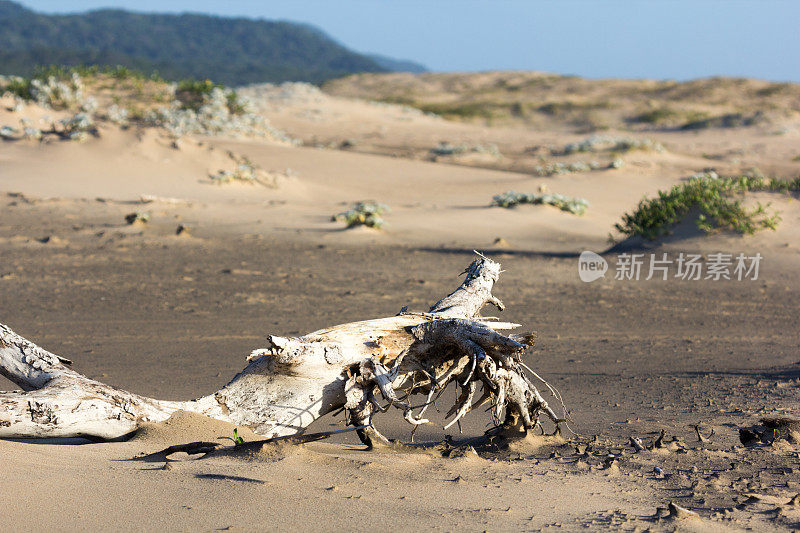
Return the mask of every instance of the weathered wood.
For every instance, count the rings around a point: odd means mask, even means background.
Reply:
[[[359,429],[359,434],[367,444],[386,441],[371,425],[372,415],[383,408],[377,398],[404,411],[405,420],[414,425],[428,423],[405,402],[399,399],[394,391],[428,392],[428,402],[454,379],[465,389],[453,409],[454,423],[469,411],[477,385],[483,385],[484,397],[494,401],[494,416],[498,420],[505,409],[505,423],[534,427],[542,411],[556,423],[560,422],[517,363],[523,350],[533,342],[533,335],[502,335],[496,331],[518,326],[480,318],[478,313],[487,302],[503,308],[503,304],[490,293],[500,274],[500,264],[481,256],[466,269],[466,278],[459,288],[435,304],[427,313],[402,312],[396,316],[339,325],[296,337],[269,336],[267,347],[250,353],[248,366],[216,393],[191,401],[160,401],[120,390],[83,376],[70,368],[70,362],[46,351],[0,324],[0,372],[27,392],[0,392],[0,437],[54,437],[81,436],[105,439],[120,438],[136,430],[141,423],[164,420],[177,410],[191,411],[252,429],[256,433],[270,437],[295,434],[326,413],[346,407],[353,425],[369,427]]]

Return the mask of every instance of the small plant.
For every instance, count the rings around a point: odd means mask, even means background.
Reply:
[[[42,140],[49,136],[55,136],[64,140],[83,141],[90,135],[99,136],[99,132],[94,121],[88,113],[81,112],[69,117],[52,123],[50,129],[44,130],[33,126],[31,120],[24,118],[20,119],[21,130],[8,126],[0,126],[0,138],[6,140],[24,139],[29,140]]]
[[[215,174],[209,176],[212,182],[219,184],[224,184],[234,182],[238,182],[254,184],[260,184],[269,187],[275,186],[275,176],[265,172],[256,165],[250,161],[247,157],[230,154],[231,157],[236,164],[235,170],[220,170]],[[180,148],[180,145],[176,140],[172,146]]]
[[[238,446],[241,445],[245,443],[244,439],[239,435],[238,434],[238,428],[234,428],[233,433],[233,437],[224,436],[218,438],[231,440],[234,444],[234,446]]]
[[[602,151],[621,152],[626,152],[634,150],[649,150],[659,152],[664,152],[666,148],[660,143],[648,138],[640,139],[636,138],[595,135],[579,142],[567,144],[564,148],[562,154],[567,155],[577,153],[598,152]]]
[[[191,109],[197,111],[202,105],[208,95],[210,95],[213,89],[224,89],[223,85],[215,83],[208,79],[204,80],[183,80],[178,82],[175,94],[177,100],[180,102],[183,109]]]
[[[615,228],[625,236],[640,236],[652,240],[669,233],[672,227],[694,210],[698,211],[697,227],[708,233],[726,229],[748,235],[762,229],[775,229],[780,219],[777,214],[768,214],[765,206],[759,203],[754,208],[748,209],[741,202],[745,193],[762,191],[787,193],[800,191],[800,178],[789,180],[770,179],[757,172],[731,177],[721,177],[712,171],[693,175],[687,182],[673,187],[668,191],[659,191],[657,198],[644,198],[633,212],[625,214]]]
[[[1,90],[25,101],[36,101],[40,106],[57,109],[79,108],[84,101],[83,93],[84,89],[82,78],[74,71],[69,77],[58,77],[51,75],[34,76],[31,79],[12,76]]]
[[[122,126],[127,126],[129,123],[129,118],[130,112],[127,108],[121,107],[116,103],[109,106],[104,113],[104,118],[110,122]]]
[[[182,109],[190,109],[194,111],[199,111],[203,105],[215,98],[219,98],[217,94],[221,95],[224,100],[229,112],[236,115],[246,112],[246,106],[235,91],[224,86],[207,79],[202,81],[196,80],[184,80],[178,83],[175,94],[177,99],[180,103]]]
[[[18,130],[9,126],[2,126],[0,129],[0,139],[8,140],[12,140],[16,139],[19,134]]]
[[[90,115],[84,112],[80,112],[72,116],[59,121],[60,126],[60,130],[53,129],[64,138],[70,140],[83,141],[91,134],[97,136],[98,132],[94,122]]]
[[[145,224],[149,222],[150,218],[150,214],[146,212],[136,211],[125,216],[125,221],[130,225],[137,224]]]
[[[177,99],[168,106],[161,106],[147,111],[142,118],[143,123],[150,126],[162,127],[177,137],[188,134],[217,135],[241,135],[267,137],[293,144],[299,142],[290,138],[284,133],[271,126],[263,116],[250,110],[248,101],[240,98],[232,90],[223,88],[213,83],[196,82],[200,85],[185,85],[183,91],[177,90]]]
[[[485,145],[479,144],[473,146],[469,146],[462,144],[458,145],[454,145],[448,142],[443,141],[429,151],[433,156],[444,156],[459,155],[467,153],[475,153],[486,154],[498,157],[501,155],[497,146],[493,144],[489,144]]]
[[[10,94],[22,100],[27,101],[33,100],[34,98],[31,91],[31,79],[24,78],[16,76],[10,76],[2,87],[2,92]]]
[[[578,161],[579,162],[566,163],[558,162],[545,165],[536,166],[533,171],[540,176],[548,176],[569,174],[574,173],[587,172],[599,169],[604,167],[597,161],[584,162]],[[605,168],[616,168],[610,164]]]
[[[463,145],[453,145],[447,142],[440,142],[438,145],[430,150],[430,153],[434,155],[440,156],[459,155],[465,153],[469,150],[467,146]]]
[[[333,216],[331,221],[336,221],[345,222],[347,228],[363,225],[371,228],[380,229],[386,224],[381,215],[390,211],[389,207],[385,204],[373,202],[357,202],[352,208],[348,210]]]
[[[541,204],[554,206],[562,210],[579,216],[583,215],[589,205],[588,201],[582,198],[573,198],[563,195],[554,193],[552,194],[520,193],[512,191],[508,191],[493,198],[492,205],[507,208],[511,208],[521,204],[528,204],[537,205]]]
[[[254,166],[248,162],[246,163],[239,163],[233,171],[224,170],[220,170],[215,174],[211,175],[210,179],[215,183],[221,184],[230,183],[235,181],[249,183],[255,183],[257,180]]]
[[[41,140],[43,136],[42,130],[34,127],[26,126],[23,130],[23,139],[30,140]]]

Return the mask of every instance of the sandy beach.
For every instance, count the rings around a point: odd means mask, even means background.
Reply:
[[[800,526],[797,442],[744,446],[739,433],[765,417],[795,417],[798,408],[800,217],[796,195],[761,192],[747,197],[781,213],[778,228],[747,236],[726,232],[706,235],[690,224],[638,253],[763,256],[757,279],[614,279],[620,257],[609,241],[616,223],[641,200],[711,167],[721,174],[757,167],[770,175],[797,177],[798,118],[775,124],[693,130],[602,130],[602,136],[650,138],[664,149],[558,156],[558,150],[591,135],[509,122],[452,121],[400,105],[370,102],[342,89],[325,92],[304,86],[267,94],[247,88],[272,126],[303,142],[189,134],[176,143],[161,130],[100,123],[98,135],[81,142],[0,141],[0,321],[47,350],[71,359],[80,374],[132,392],[169,400],[198,398],[225,385],[269,335],[298,335],[336,324],[397,314],[403,306],[423,312],[460,283],[458,275],[481,251],[505,269],[493,291],[508,307],[500,316],[537,333],[537,342],[523,360],[560,391],[573,422],[561,438],[532,435],[503,449],[455,447],[482,435],[491,419],[481,408],[467,415],[459,429],[442,430],[443,411],[414,434],[415,450],[367,451],[352,432],[304,445],[268,444],[259,450],[200,457],[177,453],[169,459],[147,456],[171,445],[232,436],[233,425],[185,413],[146,427],[126,442],[0,440],[0,517],[6,530],[372,530],[377,528],[451,530],[623,529],[628,530],[791,530]],[[493,196],[511,190],[529,193],[544,191],[587,199],[589,207],[582,217],[545,205],[491,206]],[[365,199],[390,205],[383,230],[345,227],[330,217]],[[209,177],[242,156],[262,170],[270,183],[217,183]],[[604,278],[586,284],[578,275],[578,255],[585,250],[601,253],[610,266]],[[543,160],[567,163],[594,158],[602,164],[595,170],[544,176],[534,170]],[[388,437],[410,442],[410,429],[398,411],[376,416],[375,424]],[[57,114],[30,104],[19,112],[0,100],[0,125]],[[344,414],[316,420],[309,432],[345,428]],[[430,152],[442,143],[470,148],[447,156]],[[125,215],[146,211],[148,223],[126,224]],[[260,438],[245,428],[237,428],[246,441]],[[606,168],[615,156],[624,159],[624,167]],[[0,377],[0,390],[16,388]],[[669,511],[670,502],[692,512]]]

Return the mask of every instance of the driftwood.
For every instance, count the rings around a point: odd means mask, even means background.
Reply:
[[[0,323],[0,372],[26,391],[0,392],[0,438],[85,437],[99,439],[123,438],[136,430],[141,423],[162,421],[178,410],[190,411],[249,428],[267,437],[297,434],[322,415],[345,408],[351,425],[360,426],[359,437],[368,445],[387,442],[372,426],[372,415],[391,406],[402,409],[406,421],[415,426],[429,422],[422,415],[451,381],[461,390],[448,416],[454,416],[448,427],[478,405],[488,402],[496,426],[526,430],[537,426],[542,412],[558,426],[564,420],[556,415],[524,372],[520,355],[535,341],[532,334],[504,336],[496,331],[519,326],[479,316],[480,309],[488,302],[503,310],[503,304],[490,293],[501,272],[499,264],[482,256],[467,267],[465,280],[456,290],[432,306],[428,313],[402,311],[396,316],[339,325],[297,337],[270,336],[267,347],[250,353],[248,366],[219,391],[192,401],[160,401],[121,390],[88,378],[71,369],[69,361],[40,348]],[[413,407],[407,399],[417,392],[428,394],[424,405]],[[480,400],[472,403],[479,389],[483,389]]]

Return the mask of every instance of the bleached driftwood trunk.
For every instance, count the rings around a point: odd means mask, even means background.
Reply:
[[[192,401],[161,401],[133,394],[87,378],[71,369],[69,361],[46,351],[0,324],[0,372],[26,391],[0,392],[0,438],[79,436],[104,439],[120,438],[133,432],[142,422],[164,420],[177,410],[191,411],[246,427],[267,437],[299,433],[320,416],[343,407],[348,410],[352,425],[370,424],[373,413],[393,405],[403,410],[405,419],[414,426],[427,422],[421,414],[450,381],[456,381],[462,391],[448,416],[456,415],[451,424],[471,409],[478,386],[483,386],[483,397],[478,403],[493,401],[493,415],[498,425],[505,410],[504,424],[530,428],[535,427],[542,412],[557,424],[561,422],[523,372],[520,357],[525,348],[533,344],[533,335],[501,335],[495,331],[519,326],[479,317],[478,312],[488,302],[503,310],[503,304],[490,293],[500,273],[500,264],[482,257],[468,266],[464,283],[452,293],[435,304],[427,313],[402,312],[396,316],[339,325],[295,338],[271,336],[267,347],[251,353],[248,366],[220,391]],[[406,400],[412,392],[426,392],[428,399],[417,415]],[[371,426],[358,432],[364,443],[374,444],[385,439]],[[397,397],[396,389],[405,392],[404,400]],[[379,396],[389,404],[381,408]]]

